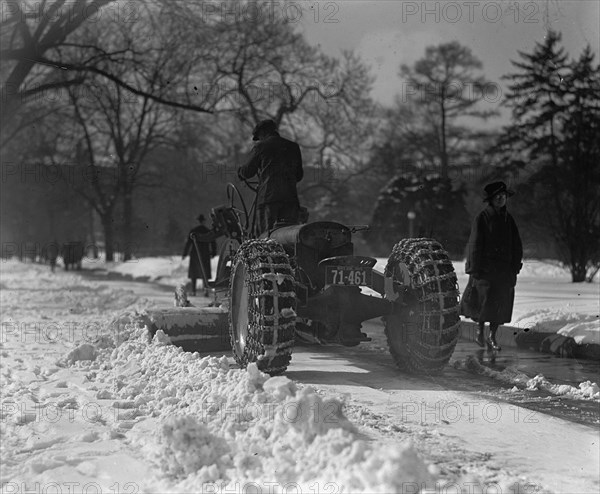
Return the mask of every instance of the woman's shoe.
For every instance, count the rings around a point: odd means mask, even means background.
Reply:
[[[476,344],[481,347],[484,347],[484,338],[483,333],[478,333],[475,339]]]
[[[488,337],[486,341],[488,348],[488,349],[498,351],[502,350],[501,349],[501,348],[497,343],[494,337]]]

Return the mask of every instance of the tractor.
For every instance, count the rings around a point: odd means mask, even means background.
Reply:
[[[378,317],[383,318],[389,350],[399,369],[410,372],[437,373],[448,363],[457,342],[459,329],[459,290],[453,266],[447,254],[436,240],[425,238],[404,238],[394,246],[384,271],[375,270],[376,258],[354,255],[353,234],[369,226],[349,226],[331,221],[307,222],[307,213],[299,224],[276,223],[270,231],[258,233],[256,223],[256,199],[249,210],[235,184],[227,184],[228,204],[211,209],[212,226],[210,234],[192,237],[197,256],[199,242],[225,237],[220,247],[216,278],[211,283],[204,272],[203,285],[212,289],[216,304],[218,294],[227,294],[229,336],[234,358],[242,368],[253,362],[264,372],[274,375],[284,372],[288,367],[296,341],[354,346],[371,339],[361,330],[362,322]]]

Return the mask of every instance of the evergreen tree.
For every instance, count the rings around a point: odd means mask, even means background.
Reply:
[[[585,281],[587,272],[596,272],[600,259],[598,248],[600,240],[600,166],[600,146],[598,137],[600,133],[600,66],[594,64],[594,56],[588,46],[577,60],[568,61],[560,45],[561,35],[550,31],[543,44],[538,43],[531,54],[520,52],[522,61],[512,63],[521,71],[506,77],[511,82],[505,104],[512,108],[512,124],[505,129],[496,148],[505,164],[504,169],[518,172],[528,180],[523,186],[529,189],[535,199],[529,203],[530,210],[526,212],[533,222],[538,222],[555,240],[563,262],[570,267],[573,282]]]

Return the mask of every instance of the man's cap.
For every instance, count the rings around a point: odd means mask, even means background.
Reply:
[[[258,133],[266,131],[276,131],[277,127],[275,123],[272,119],[266,119],[257,123],[252,132],[253,139],[254,141],[258,140]]]
[[[514,195],[514,191],[508,189],[505,183],[501,181],[495,182],[489,184],[484,187],[484,202],[490,201],[495,195],[502,193],[506,193],[508,197]]]

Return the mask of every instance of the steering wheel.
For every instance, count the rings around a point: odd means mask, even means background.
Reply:
[[[249,211],[243,198],[238,188],[232,183],[227,183],[227,195],[229,202],[229,207],[238,215],[238,219],[242,215],[244,219],[243,225],[240,219],[240,225],[245,232],[251,236],[257,233],[254,231],[256,224],[256,210],[258,182],[241,179],[255,194],[251,207]],[[236,195],[240,202],[242,210],[235,206]]]
[[[252,235],[257,235],[256,226],[257,204],[258,192],[259,180],[254,180],[246,179],[240,176],[239,177],[250,190],[254,192],[254,199],[250,208],[249,213],[246,209],[244,204],[246,222],[245,223],[246,230]],[[240,199],[243,201],[240,194]]]
[[[254,180],[244,179],[240,177],[241,179],[249,189],[256,193],[257,193],[258,187],[258,180]]]

